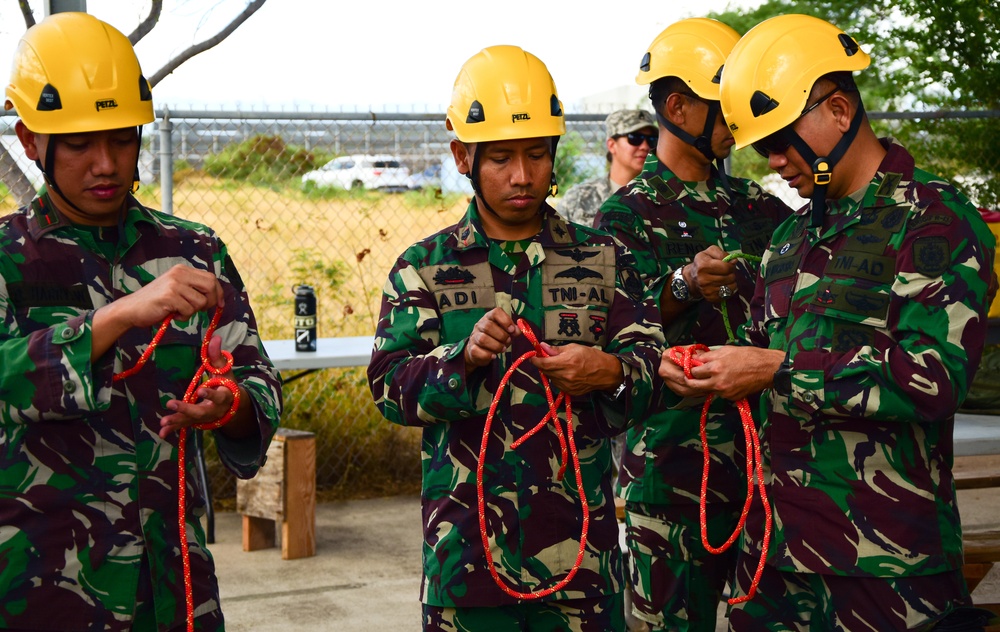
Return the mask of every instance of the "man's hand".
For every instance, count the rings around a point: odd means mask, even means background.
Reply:
[[[119,337],[131,328],[156,326],[168,317],[186,319],[198,312],[224,305],[224,293],[219,281],[212,272],[178,264],[137,291],[120,298],[94,312],[92,324],[92,359],[96,359],[113,346]]]
[[[698,397],[713,393],[731,401],[737,401],[771,386],[774,375],[784,358],[784,351],[740,346],[723,346],[694,356],[701,365],[691,368],[693,379],[688,379],[681,368],[670,359],[668,350],[663,353],[658,373],[670,390],[683,397]]]
[[[475,369],[489,365],[501,353],[510,347],[513,338],[521,334],[510,315],[498,306],[486,314],[477,322],[467,341],[464,352],[464,357],[466,365],[466,375],[472,373]]]
[[[736,265],[732,262],[723,261],[728,254],[716,245],[712,245],[696,254],[689,268],[684,271],[691,276],[687,280],[695,296],[702,295],[708,302],[719,303],[723,299],[719,294],[720,288],[724,286],[731,290],[735,289],[736,279]]]
[[[210,387],[201,386],[195,391],[199,400],[195,403],[186,403],[181,400],[169,400],[166,405],[168,409],[174,412],[161,418],[159,437],[166,439],[170,433],[179,431],[183,427],[213,423],[221,418],[229,411],[234,399],[233,393],[224,386]],[[212,366],[220,368],[226,366],[226,361],[221,352],[221,336],[215,335],[211,339],[208,349],[208,357]],[[209,378],[214,377],[227,378],[235,382],[237,381],[231,370],[221,375],[207,374]]]
[[[559,390],[573,396],[581,395],[597,390],[608,390],[620,385],[624,379],[624,375],[620,360],[615,356],[592,346],[576,344],[554,347],[541,341],[540,346],[549,357],[536,356],[530,360],[550,381]]]

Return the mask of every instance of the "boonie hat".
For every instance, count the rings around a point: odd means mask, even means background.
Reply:
[[[606,125],[607,137],[610,138],[623,135],[648,127],[656,129],[657,124],[652,114],[644,110],[638,109],[633,110],[620,110],[610,113],[605,121]]]

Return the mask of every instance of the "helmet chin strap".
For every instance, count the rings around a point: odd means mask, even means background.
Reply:
[[[814,186],[810,201],[811,218],[810,227],[818,227],[822,226],[826,208],[826,195],[832,176],[832,170],[841,159],[857,135],[864,112],[863,104],[859,102],[857,110],[852,120],[849,128],[827,156],[818,156],[806,142],[793,130],[789,130],[791,143],[806,163],[810,164],[813,175]]]
[[[664,128],[684,142],[692,146],[696,149],[711,162],[715,163],[721,183],[731,200],[732,194],[725,168],[724,160],[716,156],[712,149],[711,140],[716,120],[722,104],[718,101],[703,100],[708,107],[704,126],[701,136],[695,137],[667,119],[657,109],[656,116],[658,121]]]

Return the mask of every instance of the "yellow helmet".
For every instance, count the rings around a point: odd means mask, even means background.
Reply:
[[[790,14],[771,18],[757,25],[742,37],[730,54],[722,78],[720,99],[724,116],[735,139],[737,149],[745,147],[791,124],[798,118],[806,104],[814,83],[821,77],[831,72],[863,70],[870,64],[870,56],[861,50],[857,42],[837,27],[821,19],[806,15]]]
[[[554,82],[546,66],[540,59],[518,47],[501,45],[485,48],[465,62],[455,81],[451,101],[447,111],[446,126],[455,132],[460,141],[470,143],[558,136],[565,134],[565,120]]]
[[[696,95],[708,100],[719,101],[720,73],[730,52],[740,38],[738,32],[722,22],[707,18],[689,18],[673,23],[661,32],[651,43],[642,59],[635,83],[641,85],[648,85],[660,78],[673,76],[682,79]]]
[[[48,134],[78,133],[140,126],[155,120],[150,85],[143,75],[132,45],[124,35],[113,27],[86,13],[65,12],[51,15],[26,31],[15,52],[9,84],[6,89],[5,110],[14,109],[27,128],[35,133]]]

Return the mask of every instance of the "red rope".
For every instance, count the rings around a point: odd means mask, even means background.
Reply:
[[[209,388],[217,386],[224,386],[232,392],[234,397],[230,409],[217,421],[193,425],[200,429],[215,429],[221,427],[231,419],[238,409],[240,401],[239,385],[227,378],[213,377],[202,384],[201,380],[206,372],[218,376],[228,372],[233,366],[233,358],[230,352],[222,351],[222,355],[226,360],[226,365],[222,367],[213,367],[208,357],[208,347],[222,313],[221,309],[217,309],[206,331],[201,350],[201,362],[183,397],[184,403],[196,403],[198,399],[196,392],[202,386]],[[182,427],[179,432],[178,445],[178,521],[180,548],[182,558],[185,593],[187,631],[194,632],[194,605],[186,522],[186,443],[187,427]],[[147,348],[133,367],[113,375],[113,381],[120,381],[137,373],[147,362],[169,326],[172,317],[167,317],[163,322]]]
[[[556,478],[562,481],[570,455],[571,456],[582,507],[583,517],[578,555],[574,564],[565,577],[553,586],[536,592],[519,592],[507,585],[496,570],[487,532],[483,478],[486,453],[492,423],[501,395],[514,372],[522,363],[535,356],[547,357],[529,324],[523,319],[519,319],[517,325],[533,347],[515,360],[505,373],[490,406],[485,423],[477,468],[477,495],[480,532],[484,549],[490,572],[496,585],[507,594],[518,599],[538,599],[552,594],[564,588],[572,579],[581,566],[585,552],[589,522],[589,510],[572,425],[571,397],[563,392],[554,398],[548,379],[544,374],[540,374],[549,407],[547,413],[537,425],[511,444],[511,448],[515,449],[551,421],[561,445],[561,464]],[[558,407],[565,404],[566,426],[565,432],[558,416]]]
[[[743,597],[729,599],[728,603],[732,605],[748,601],[755,595],[766,560],[772,528],[772,512],[764,484],[760,443],[753,421],[748,401],[744,398],[735,403],[740,412],[746,446],[747,495],[738,524],[733,532],[721,546],[715,547],[708,543],[706,502],[710,464],[710,454],[706,429],[708,412],[714,395],[709,393],[703,406],[700,422],[700,434],[703,450],[703,472],[700,497],[700,522],[702,543],[706,550],[714,554],[720,554],[728,549],[735,541],[745,525],[753,497],[753,482],[755,473],[765,513],[765,524],[761,555],[748,593]],[[674,346],[669,351],[669,357],[674,363],[683,368],[687,378],[692,379],[691,368],[702,364],[694,357],[697,352],[709,351],[708,347],[702,344],[696,344],[686,347]]]

